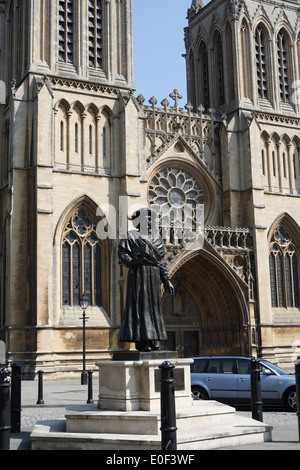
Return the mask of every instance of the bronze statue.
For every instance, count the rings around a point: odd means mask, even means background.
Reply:
[[[129,269],[127,281],[127,291],[125,308],[122,321],[119,339],[120,342],[135,342],[136,348],[140,351],[148,351],[159,349],[156,341],[163,341],[167,339],[161,308],[161,283],[171,295],[175,291],[170,279],[165,260],[166,250],[162,239],[157,232],[152,230],[156,213],[150,209],[141,209],[133,214],[132,218],[133,224],[136,230],[132,230],[127,233],[127,238],[120,241],[118,250],[119,262]]]

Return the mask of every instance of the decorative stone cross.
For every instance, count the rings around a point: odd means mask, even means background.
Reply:
[[[175,103],[174,108],[178,113],[179,108],[178,104],[178,100],[182,99],[183,97],[184,96],[180,95],[177,89],[175,89],[172,91],[174,92],[169,94],[170,98],[172,98],[174,101]]]

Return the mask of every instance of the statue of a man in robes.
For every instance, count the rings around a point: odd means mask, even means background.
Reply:
[[[175,290],[170,280],[165,259],[166,250],[162,239],[155,229],[155,211],[143,207],[132,215],[132,221],[136,230],[132,230],[127,233],[127,238],[120,241],[118,250],[119,262],[128,268],[127,288],[126,301],[119,338],[120,342],[135,342],[136,348],[140,351],[149,351],[158,349],[157,341],[163,341],[167,339],[161,308],[161,283],[170,294],[174,294]]]

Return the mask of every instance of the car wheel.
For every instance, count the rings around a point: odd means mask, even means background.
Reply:
[[[209,398],[207,393],[204,389],[200,387],[195,386],[193,387],[192,388],[192,398],[195,400],[208,400],[208,398]]]
[[[295,412],[297,411],[297,405],[296,394],[296,390],[295,388],[291,388],[286,392],[285,399],[285,403],[290,411]]]

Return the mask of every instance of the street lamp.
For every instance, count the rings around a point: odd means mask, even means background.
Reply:
[[[86,317],[85,311],[87,308],[89,304],[89,297],[84,293],[80,299],[79,298],[79,303],[83,311],[83,315],[80,319],[84,320],[83,321],[83,369],[81,375],[81,384],[83,385],[87,384],[87,373],[85,369],[85,324],[88,319],[88,317]]]

